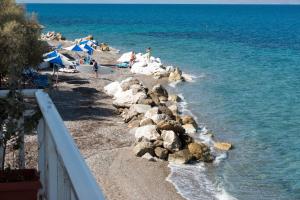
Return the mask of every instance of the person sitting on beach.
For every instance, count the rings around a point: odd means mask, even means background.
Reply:
[[[136,59],[136,56],[134,51],[133,50],[131,55],[130,62],[130,67],[133,65]]]
[[[95,78],[98,78],[98,64],[94,59],[93,62],[93,69],[95,73]]]
[[[146,49],[146,58],[148,63],[150,63],[151,54],[152,52],[150,51],[152,51],[151,47],[150,47]]]

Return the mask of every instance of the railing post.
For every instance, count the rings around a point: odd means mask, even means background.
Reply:
[[[43,118],[39,121],[37,129],[38,143],[38,167],[40,174],[40,179],[42,186],[42,187],[39,192],[39,195],[40,199],[45,199],[45,193],[47,185],[46,184],[46,166],[45,143],[45,122]]]

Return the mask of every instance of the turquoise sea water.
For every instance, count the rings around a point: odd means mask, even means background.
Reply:
[[[161,58],[163,62],[179,66],[184,71],[197,77],[193,83],[178,84],[175,91],[182,93],[188,103],[187,108],[191,110],[201,123],[214,131],[216,140],[227,140],[234,143],[235,149],[229,152],[228,157],[217,166],[208,167],[205,171],[199,170],[198,174],[190,174],[191,183],[177,184],[179,190],[191,199],[215,199],[214,192],[205,186],[206,182],[199,173],[205,173],[210,184],[216,188],[221,185],[230,195],[240,200],[248,199],[293,200],[300,199],[300,6],[200,5],[65,5],[29,4],[26,9],[37,12],[40,22],[46,26],[46,30],[54,30],[63,33],[68,39],[73,39],[91,34],[98,40],[107,42],[123,51],[133,50],[138,51],[144,51],[146,47],[152,47],[154,56]]]

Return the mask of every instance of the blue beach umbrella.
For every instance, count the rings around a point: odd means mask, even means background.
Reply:
[[[78,45],[76,44],[73,45],[69,47],[63,49],[65,49],[70,51],[74,51],[81,52],[82,51],[87,52],[88,50],[82,48]]]
[[[83,44],[79,46],[82,47],[80,48],[86,49],[89,55],[92,55],[94,50],[93,48],[86,44]]]
[[[57,51],[52,51],[50,52],[43,55],[43,56],[47,58],[50,58],[58,56],[58,55]]]
[[[60,56],[61,55],[56,55],[58,56],[48,58],[43,60],[46,62],[53,63],[54,64],[63,65],[63,62]]]

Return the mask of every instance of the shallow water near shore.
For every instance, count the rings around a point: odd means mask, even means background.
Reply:
[[[68,39],[73,39],[91,34],[98,40],[107,42],[124,52],[129,50],[144,51],[146,47],[152,46],[154,56],[161,58],[163,62],[178,66],[184,71],[196,77],[193,82],[177,84],[172,90],[183,95],[186,101],[185,109],[191,111],[198,119],[199,123],[214,132],[216,140],[226,140],[234,143],[235,149],[229,152],[227,158],[215,165],[202,166],[202,165],[180,167],[171,165],[173,172],[168,179],[174,183],[178,191],[185,197],[191,199],[272,199],[276,200],[287,199],[292,200],[300,199],[300,86],[300,6],[249,6],[167,5],[65,5],[29,4],[27,10],[37,12],[40,22],[47,27],[45,31],[52,30],[62,32]]]

